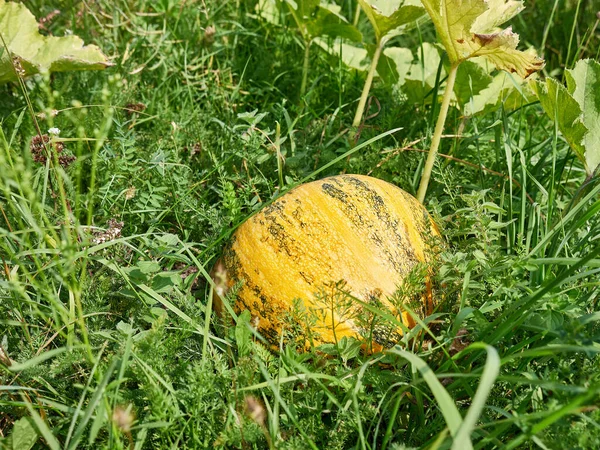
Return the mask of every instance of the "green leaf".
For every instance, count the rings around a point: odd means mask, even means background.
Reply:
[[[8,55],[4,46],[0,44],[0,84],[18,79],[12,64],[16,64],[22,76],[30,76],[46,70],[50,72],[77,70],[92,70],[103,69],[112,65],[98,47],[93,45],[84,46],[83,41],[78,37],[73,35],[64,37],[44,36],[39,33],[37,21],[31,12],[21,3],[7,2],[0,0],[0,34],[9,50]]]
[[[13,372],[18,372],[26,370],[36,366],[41,363],[58,355],[68,350],[68,347],[59,347],[45,352],[38,355],[28,360],[21,363],[14,363],[7,368]]]
[[[377,73],[386,84],[391,85],[403,85],[406,77],[412,66],[413,56],[411,50],[407,48],[395,47],[390,47],[384,49],[377,65]]]
[[[238,317],[238,319],[235,330],[235,338],[237,346],[238,351],[238,355],[241,357],[245,356],[249,353],[251,345],[252,332],[251,323],[251,315],[248,310],[244,310]]]
[[[519,13],[524,7],[522,1],[508,0],[465,0],[461,1],[443,0],[421,0],[434,23],[439,39],[447,51],[451,65],[458,64],[470,58],[483,55],[499,69],[518,73],[521,77],[526,78],[543,67],[544,62],[533,53],[516,50],[519,40],[518,35],[512,32],[511,28],[498,31],[497,27]]]
[[[269,22],[277,24],[280,22],[280,12],[289,13],[294,20],[289,24],[298,29],[305,40],[311,40],[323,36],[329,36],[335,38],[342,38],[358,42],[362,41],[362,33],[345,19],[340,13],[341,9],[338,5],[326,3],[320,4],[319,0],[284,0],[280,1],[270,0],[261,0],[258,4],[256,8],[259,14]]]
[[[454,94],[461,110],[471,99],[473,97],[477,95],[483,90],[488,87],[492,80],[492,76],[490,76],[486,67],[477,60],[475,58],[474,60],[466,61],[459,66],[454,89]]]
[[[405,78],[402,90],[407,96],[409,102],[414,103],[421,103],[432,90],[435,84],[437,71],[438,67],[441,62],[441,58],[438,49],[435,45],[425,42],[417,52],[417,60],[412,64]],[[433,99],[429,98],[429,102]]]
[[[259,0],[255,8],[258,14],[262,17],[269,22],[277,25],[280,23],[279,4],[278,0]]]
[[[485,349],[487,353],[487,357],[478,388],[472,400],[471,405],[458,430],[454,438],[452,450],[459,450],[468,448],[472,448],[471,435],[479,419],[482,414],[488,397],[499,374],[501,363],[498,353],[494,347],[481,343],[473,343],[468,349]]]
[[[448,392],[437,378],[435,372],[428,366],[426,362],[416,355],[410,352],[395,347],[387,352],[399,355],[410,362],[414,371],[419,371],[424,380],[429,387],[445,420],[451,435],[455,436],[461,426],[463,420],[454,401]]]
[[[585,155],[584,138],[588,130],[584,124],[582,118],[582,110],[578,103],[564,86],[554,79],[549,78],[544,82],[534,82],[532,85],[541,104],[547,115],[557,123],[558,128],[583,164],[586,165]],[[590,173],[588,168],[585,169]]]
[[[38,439],[38,434],[37,432],[31,423],[31,418],[23,417],[15,422],[11,434],[11,442],[12,444],[10,448],[13,450],[27,450],[31,449]]]
[[[589,174],[594,173],[600,165],[600,63],[594,60],[589,59],[578,61],[574,68],[565,72],[568,91],[579,105],[583,115],[583,122],[588,131],[583,140],[583,145],[585,148],[585,159],[586,169]]]
[[[306,23],[307,31],[311,38],[326,36],[347,39],[351,41],[362,42],[362,33],[345,19],[339,12],[340,8],[335,5],[324,5],[318,7],[311,20]]]
[[[368,53],[366,49],[347,44],[340,40],[336,40],[331,43],[324,39],[316,38],[314,41],[317,45],[332,55],[341,59],[342,63],[351,68],[362,71],[368,71],[370,62]]]
[[[359,0],[360,5],[374,28],[378,43],[384,38],[388,38],[397,33],[399,28],[412,23],[423,16],[425,12],[421,4],[420,0]]]
[[[44,420],[37,412],[32,405],[22,393],[21,395],[24,403],[31,416],[31,418],[40,435],[43,437],[46,442],[47,447],[53,450],[60,450],[61,446],[59,442],[54,435]]]
[[[484,114],[497,109],[501,106],[507,111],[511,111],[516,109],[527,103],[533,102],[536,98],[529,85],[525,83],[523,79],[514,74],[510,74],[506,72],[500,72],[492,78],[489,84],[476,95],[463,105],[463,114],[466,116],[472,116],[476,114]]]

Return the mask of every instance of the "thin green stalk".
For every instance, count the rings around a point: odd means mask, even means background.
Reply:
[[[308,39],[310,40],[305,40],[305,48],[303,66],[303,70],[301,86],[300,91],[300,97],[303,97],[305,95],[308,77],[309,66],[310,58],[310,47],[312,43],[312,39]]]
[[[543,37],[542,41],[540,45],[540,53],[544,56],[546,44],[550,29],[552,27],[553,23],[553,19],[557,9],[559,0],[555,0],[550,16],[546,23],[546,25],[544,29]]]
[[[385,44],[385,40],[383,38],[378,44],[375,52],[373,56],[371,64],[363,89],[353,122],[352,127],[356,128],[360,125],[366,103],[368,96],[376,70],[381,53],[383,48]]]
[[[358,24],[360,16],[361,8],[360,2],[357,2],[357,3],[353,19],[353,25],[356,27]]]
[[[279,181],[279,190],[283,190],[284,186],[283,169],[284,160],[281,151],[281,135],[280,126],[279,122],[276,122],[276,133],[275,144],[274,144],[276,152]]]
[[[433,168],[443,132],[456,78],[457,70],[460,63],[456,63],[451,66],[447,79],[446,88],[437,121],[428,156],[418,190],[417,199],[423,204],[425,197]]]
[[[577,27],[577,19],[579,15],[580,7],[582,2],[579,0],[577,3],[577,5],[574,18],[569,40],[567,52],[567,56],[565,62],[565,68],[567,68],[571,67],[571,65],[569,61],[570,60],[571,52],[572,45],[575,32],[575,30]]]

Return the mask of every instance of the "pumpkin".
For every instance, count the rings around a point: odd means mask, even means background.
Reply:
[[[425,209],[414,197],[388,182],[362,175],[339,175],[301,185],[291,190],[251,217],[237,229],[218,264],[224,268],[227,287],[238,286],[234,308],[237,313],[248,309],[259,332],[274,345],[278,345],[283,327],[290,327],[290,316],[298,306],[298,298],[302,303],[313,343],[333,343],[344,337],[371,336],[380,347],[394,344],[389,338],[401,336],[403,330],[396,325],[382,329],[378,324],[370,330],[366,318],[373,318],[373,308],[383,308],[399,319],[409,328],[415,325],[413,318],[392,299],[405,278],[417,264],[429,262],[432,256],[431,237],[439,237],[439,232]],[[426,282],[425,294],[419,297],[421,305],[420,314],[431,314],[433,305],[430,283]]]

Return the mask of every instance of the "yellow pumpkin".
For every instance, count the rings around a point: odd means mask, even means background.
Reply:
[[[289,315],[296,299],[300,299],[312,318],[311,330],[313,343],[337,342],[344,336],[359,338],[369,334],[383,346],[389,345],[389,333],[385,336],[368,330],[360,317],[372,316],[372,308],[364,308],[365,304],[384,307],[409,327],[416,325],[407,311],[398,312],[398,305],[390,301],[409,272],[420,262],[428,262],[431,256],[431,237],[439,236],[437,228],[422,205],[412,196],[394,185],[375,178],[359,175],[339,175],[298,186],[279,198],[246,221],[236,230],[219,263],[225,268],[227,287],[238,285],[234,309],[238,312],[248,309],[260,333],[277,346],[283,326],[290,326]],[[422,299],[421,313],[428,314],[434,309],[429,285]],[[328,308],[327,295],[334,297],[341,292],[351,304],[342,300],[346,306]],[[396,336],[401,335],[401,330],[393,330]]]

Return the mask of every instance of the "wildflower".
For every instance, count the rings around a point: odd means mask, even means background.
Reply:
[[[48,130],[48,133],[52,135],[57,136],[59,135],[61,130],[56,127],[53,127]]]

